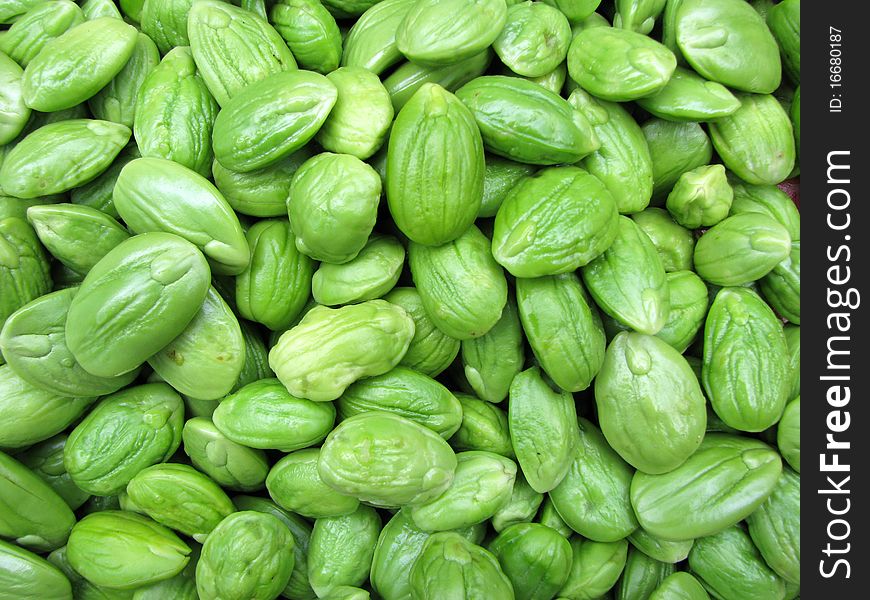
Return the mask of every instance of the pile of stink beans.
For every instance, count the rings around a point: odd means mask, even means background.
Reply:
[[[800,216],[796,200],[800,130],[800,0],[0,0],[0,600],[791,600],[800,596]]]

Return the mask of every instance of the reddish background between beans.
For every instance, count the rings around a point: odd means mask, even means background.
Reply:
[[[799,210],[800,208],[800,177],[793,177],[795,178],[788,179],[778,184],[778,187],[790,196]]]

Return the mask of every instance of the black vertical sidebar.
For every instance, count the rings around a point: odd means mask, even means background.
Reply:
[[[870,543],[864,523],[869,506],[870,473],[866,466],[870,435],[868,384],[870,377],[870,342],[866,314],[870,307],[870,291],[867,286],[870,263],[866,243],[870,235],[870,198],[867,183],[870,178],[867,147],[870,142],[870,105],[866,96],[868,64],[870,57],[870,32],[863,17],[866,3],[841,0],[825,2],[803,1],[801,41],[801,194],[802,232],[802,399],[801,444],[803,450],[801,496],[801,596],[809,599],[826,598],[849,599],[866,598],[870,578],[867,547]]]

